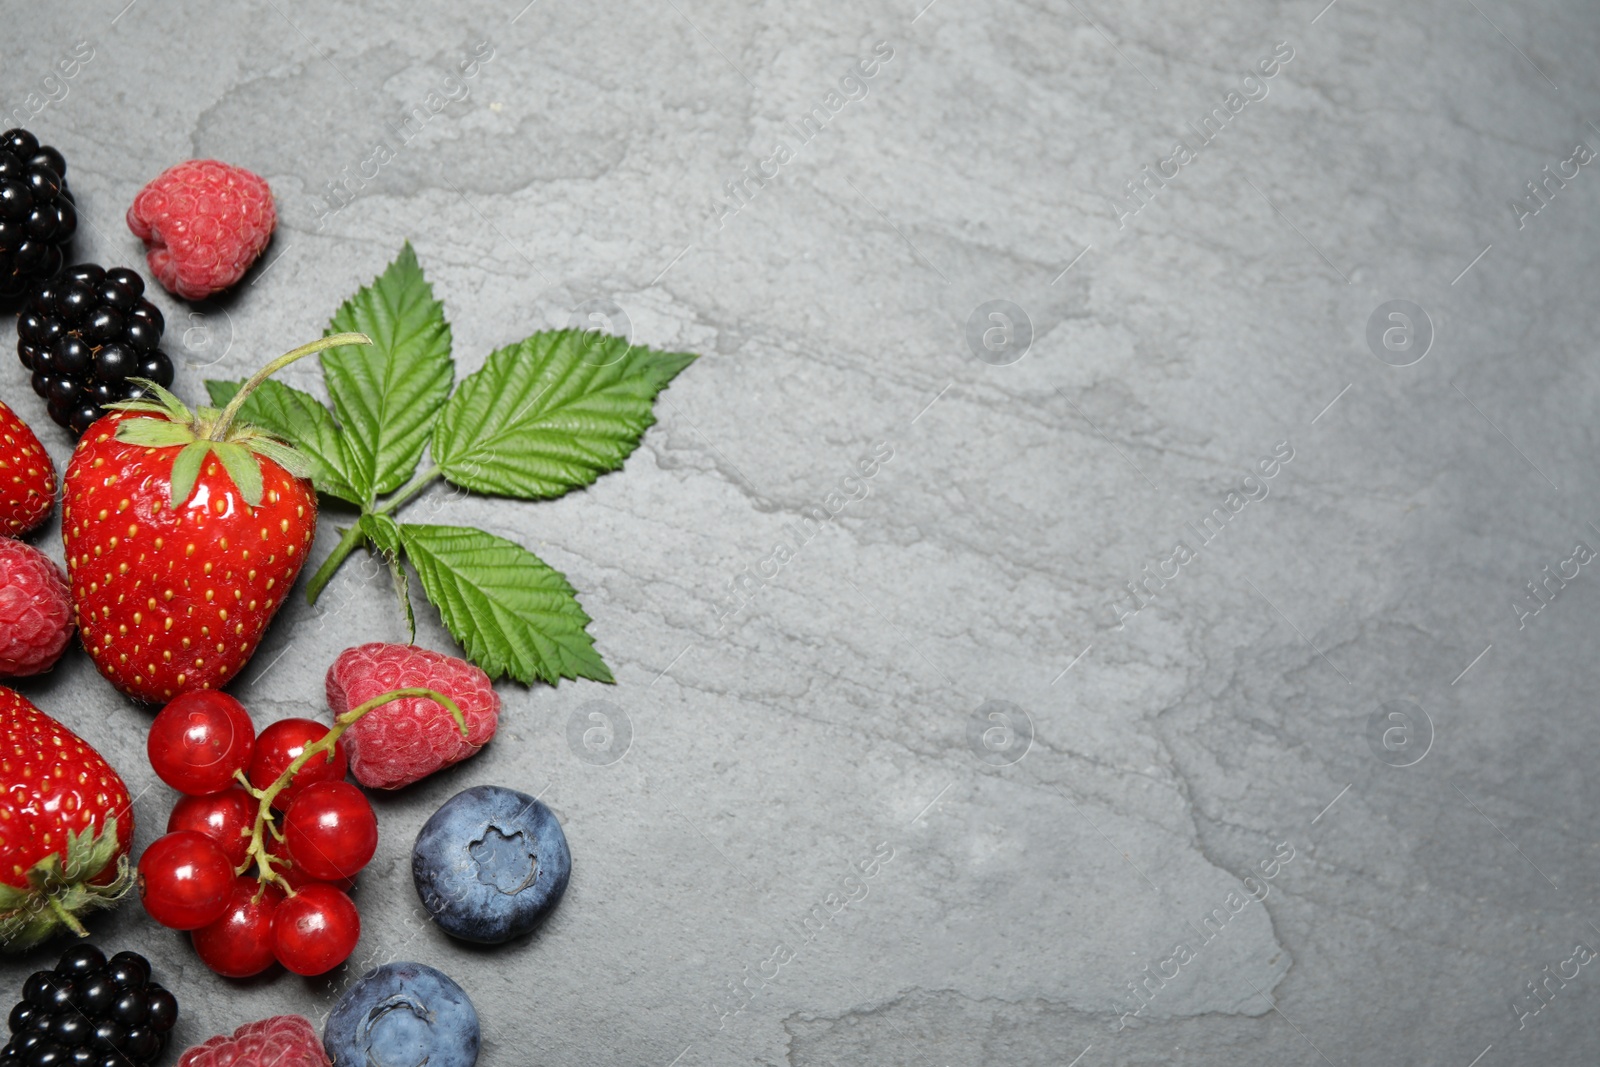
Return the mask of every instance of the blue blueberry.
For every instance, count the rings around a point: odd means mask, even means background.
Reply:
[[[325,1026],[324,1045],[335,1067],[422,1067],[473,1067],[478,1057],[480,1034],[478,1016],[468,996],[452,979],[432,967],[413,962],[394,962],[379,967],[360,978],[336,1005]]]
[[[498,944],[527,932],[560,900],[570,877],[571,857],[562,827],[550,809],[528,794],[497,786],[475,786],[452,797],[427,822],[419,833],[412,854],[414,883],[424,906],[445,932],[464,941]]]

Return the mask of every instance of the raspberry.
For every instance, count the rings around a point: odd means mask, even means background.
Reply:
[[[169,168],[142,189],[127,212],[126,221],[131,231],[148,246],[147,261],[152,273],[171,293],[196,301],[236,284],[266,247],[277,222],[272,192],[266,181],[249,171],[214,160],[190,160]]]
[[[468,725],[468,737],[464,740],[454,719],[444,707],[428,698],[403,698],[369,712],[349,728],[343,738],[354,777],[368,788],[396,789],[474,755],[496,732],[500,702],[485,672],[470,663],[412,645],[372,643],[344,650],[326,674],[326,698],[335,716],[376,696],[398,688],[425,686],[450,696],[458,705]]]
[[[32,371],[32,388],[47,401],[51,419],[79,435],[103,413],[103,405],[144,395],[144,388],[129,379],[137,377],[152,380],[165,388],[173,382],[173,364],[158,347],[164,327],[163,314],[143,296],[145,283],[135,271],[124,267],[106,270],[94,263],[70,267],[62,276],[38,283],[29,291],[27,303],[18,321],[18,355],[25,368]]]
[[[27,130],[12,129],[0,134],[0,300],[17,296],[33,281],[55,275],[65,263],[64,248],[75,232],[77,224],[74,199],[66,183],[66,162],[55,148],[41,145]]]
[[[73,632],[72,615],[65,575],[57,564],[35,548],[8,538],[0,538],[0,676],[15,677],[37,674],[52,667],[62,654]]]
[[[56,484],[55,473],[50,458],[31,429],[4,403],[0,402],[0,459],[0,534],[14,536],[32,529],[41,523],[52,509]]]
[[[231,1037],[217,1035],[185,1052],[177,1067],[330,1067],[330,1063],[316,1032],[309,1021],[299,1015],[281,1015],[240,1026]]]

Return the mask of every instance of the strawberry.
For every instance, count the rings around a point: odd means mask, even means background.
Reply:
[[[56,483],[54,468],[48,455],[32,430],[4,403],[0,401],[0,534],[14,536],[31,530],[43,521],[53,506]]]
[[[87,429],[65,474],[62,522],[70,589],[82,643],[101,673],[126,695],[148,702],[164,702],[183,692],[223,687],[248,662],[300,571],[314,537],[317,508],[305,458],[286,445],[234,419],[248,396],[267,376],[293,360],[338,344],[371,343],[364,336],[345,334],[311,343],[273,361],[240,389],[226,409],[192,412],[175,396],[151,381],[141,383],[157,398],[123,402]]]
[[[11,952],[31,947],[65,928],[86,937],[78,915],[114,904],[134,883],[126,857],[134,830],[130,796],[122,779],[100,754],[70,730],[11,689],[0,687],[0,947]]]

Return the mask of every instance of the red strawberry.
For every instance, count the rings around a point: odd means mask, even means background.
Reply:
[[[129,794],[123,781],[103,757],[78,736],[16,692],[0,686],[0,948],[10,951],[26,949],[66,927],[83,937],[86,933],[76,916],[114,904],[131,887],[133,879],[126,858],[134,827]]]
[[[185,1051],[177,1067],[330,1067],[330,1063],[319,1037],[309,1021],[299,1015],[282,1015],[247,1024],[238,1028],[231,1037],[219,1035]]]
[[[354,777],[368,788],[396,789],[476,754],[495,734],[501,702],[484,671],[468,662],[412,645],[373,643],[346,649],[328,670],[325,683],[327,700],[336,718],[349,709],[391,690],[413,687],[432,688],[456,701],[468,725],[466,738],[449,712],[436,701],[423,697],[401,698],[370,711],[348,728],[343,738]]]
[[[60,657],[72,634],[71,610],[65,576],[57,564],[35,548],[16,540],[0,537],[0,676],[17,677],[36,674],[51,668]]]
[[[15,536],[34,528],[44,520],[53,506],[56,483],[54,468],[48,455],[31,429],[4,403],[0,401],[0,535]]]
[[[234,420],[240,406],[267,375],[297,358],[338,344],[371,343],[363,335],[343,334],[306,345],[272,362],[238,392],[225,410],[204,409],[196,416],[168,391],[150,384],[158,399],[123,402],[87,429],[66,472],[62,519],[70,589],[82,643],[101,673],[125,694],[149,702],[166,702],[181,692],[225,686],[249,660],[300,571],[314,537],[317,506],[304,458],[282,443]]]
[[[263,179],[248,170],[213,160],[189,160],[169,168],[139,191],[125,218],[131,231],[148,246],[147,260],[150,270],[166,289],[189,300],[201,299],[236,284],[268,244],[277,220],[271,189]]]
[[[84,647],[103,675],[125,694],[149,702],[164,702],[187,690],[221,688],[247,663],[298,574],[314,536],[317,506],[310,484],[271,460],[246,451],[243,462],[257,468],[255,504],[248,502],[228,468],[216,454],[205,455],[187,488],[174,485],[173,464],[184,445],[148,447],[118,439],[120,425],[145,423],[187,431],[185,423],[117,411],[100,419],[87,430],[66,471],[62,523],[73,604]]]

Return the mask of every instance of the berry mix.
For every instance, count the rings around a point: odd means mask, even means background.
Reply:
[[[238,980],[274,970],[323,976],[350,958],[362,934],[353,888],[380,848],[381,825],[366,790],[396,790],[474,756],[495,736],[501,704],[492,681],[613,680],[585,629],[589,620],[562,576],[515,543],[469,528],[398,524],[388,515],[438,476],[475,491],[537,499],[581,487],[620,465],[652,421],[653,397],[694,358],[571,331],[540,334],[498,352],[453,392],[449,325],[408,244],[388,270],[338,310],[326,336],[271,361],[245,382],[206,382],[211,404],[192,408],[173,394],[174,363],[160,347],[165,320],[136,269],[68,263],[78,219],[62,153],[19,128],[0,134],[0,304],[17,312],[17,353],[49,418],[79,439],[59,486],[51,457],[15,409],[0,401],[0,679],[46,673],[64,656],[74,633],[103,678],[132,701],[160,707],[148,725],[146,753],[155,775],[176,794],[163,834],[133,859],[133,804],[125,781],[89,742],[15,691],[0,685],[0,952],[23,952],[60,937],[86,938],[92,917],[135,892],[154,924],[186,933],[196,955],[215,975]],[[308,583],[312,601],[348,554],[364,545],[389,560],[406,619],[412,618],[401,552],[473,662],[409,644],[367,643],[344,650],[325,672],[327,715],[256,723],[242,702],[221,691],[249,661],[299,577],[315,542],[319,491],[362,508],[362,516]],[[495,945],[527,936],[563,897],[572,863],[561,822],[545,804],[518,790],[483,783],[462,790],[431,815],[410,847],[413,888],[442,932],[461,941]],[[464,988],[425,963],[393,961],[359,978],[338,1002],[321,1035],[298,1014],[258,1020],[189,1047],[178,1067],[351,1067],[404,1062],[473,1067],[479,1050],[479,1019]],[[146,1067],[164,1059],[179,1003],[135,951],[110,956],[79,939],[52,969],[29,976],[11,1013],[0,1067]],[[237,284],[269,245],[277,218],[270,187],[254,173],[212,159],[173,165],[143,188],[125,213],[128,229],[145,244],[149,275],[179,300],[200,300]],[[581,426],[518,401],[516,411],[493,408],[544,375],[578,381],[592,400]],[[319,352],[339,408],[338,420],[313,397],[269,380],[278,369]],[[59,488],[66,570],[26,540],[50,517]],[[427,383],[401,401],[373,394],[403,364]],[[390,421],[361,423],[363,409],[404,421],[410,446],[374,440]],[[470,450],[491,441],[499,450],[491,474]],[[437,466],[413,477],[424,440]]]
[[[377,851],[378,825],[372,805],[360,789],[344,780],[349,764],[339,739],[356,720],[395,699],[425,697],[460,716],[453,699],[435,690],[415,686],[383,694],[337,716],[332,727],[303,718],[281,719],[257,733],[247,710],[234,698],[213,690],[194,690],[169,702],[153,721],[148,740],[149,761],[159,778],[183,796],[169,818],[168,833],[146,849],[139,861],[139,891],[147,913],[163,926],[190,932],[197,955],[214,971],[230,978],[250,977],[277,962],[299,975],[319,975],[346,961],[360,936],[360,916],[346,892]]]

